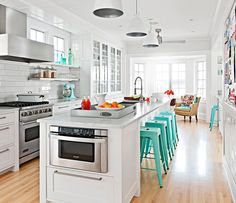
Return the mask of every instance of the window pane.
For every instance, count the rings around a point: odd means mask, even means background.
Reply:
[[[63,51],[64,53],[64,39],[58,38],[58,49],[59,51]]]
[[[37,32],[37,41],[42,42],[46,41],[44,39],[44,33],[42,32]]]
[[[206,97],[206,62],[202,61],[204,62],[198,62],[196,63],[197,67],[197,92],[198,96],[201,96],[204,100]]]
[[[30,32],[30,36],[31,40],[36,40],[36,31],[33,29],[31,29]]]

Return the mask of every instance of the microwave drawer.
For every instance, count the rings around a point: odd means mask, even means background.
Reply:
[[[0,125],[5,125],[6,124],[13,123],[15,120],[15,116],[14,115],[16,114],[12,113],[7,113],[9,114],[0,114]]]
[[[83,173],[77,173],[67,170],[60,169],[60,170],[48,167],[47,172],[47,193],[48,197],[46,198],[50,201],[61,202],[76,202],[74,203],[81,202],[92,203],[96,202],[109,203],[114,202],[114,184],[113,177],[94,175]]]

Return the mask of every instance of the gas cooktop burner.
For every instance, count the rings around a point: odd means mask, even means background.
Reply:
[[[38,102],[27,102],[15,101],[11,101],[13,102],[8,102],[0,103],[0,106],[11,107],[26,107],[31,106],[42,105],[49,104],[49,103],[48,101]]]

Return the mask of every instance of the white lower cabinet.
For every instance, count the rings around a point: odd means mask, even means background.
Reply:
[[[55,202],[79,203],[77,202],[92,203],[110,203],[114,202],[114,186],[113,177],[106,176],[102,175],[95,175],[88,173],[83,173],[73,172],[69,170],[64,170],[52,168],[48,167],[47,172],[47,200],[57,203]]]
[[[10,167],[14,166],[15,157],[15,153],[14,146],[10,146],[5,148],[0,148],[0,171],[4,170]]]
[[[13,125],[0,126],[0,149],[3,146],[13,144],[14,142],[14,138],[15,138],[14,134],[14,130],[15,126],[12,124]]]

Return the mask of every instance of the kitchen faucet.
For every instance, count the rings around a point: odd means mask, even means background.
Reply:
[[[135,80],[134,85],[134,95],[138,94],[137,93],[137,90],[141,90],[141,93],[140,98],[144,97],[143,96],[143,88],[142,79],[139,75]],[[138,79],[140,79],[141,85],[141,87],[139,88],[136,87],[136,84]]]

